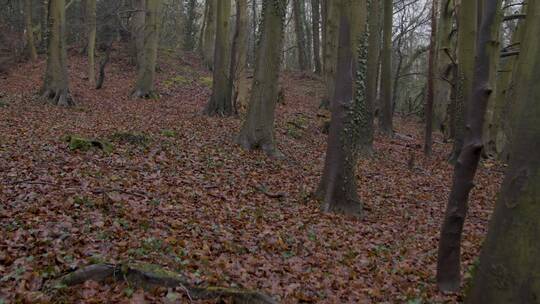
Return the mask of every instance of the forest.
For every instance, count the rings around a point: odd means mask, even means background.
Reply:
[[[540,304],[540,0],[0,0],[0,303],[403,303]]]

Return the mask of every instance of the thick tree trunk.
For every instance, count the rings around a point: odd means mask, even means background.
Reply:
[[[294,20],[297,48],[298,61],[299,67],[301,71],[306,71],[308,68],[306,46],[306,38],[303,19],[302,14],[303,9],[302,8],[303,0],[292,0],[293,6]]]
[[[430,156],[432,152],[432,140],[433,118],[434,90],[435,81],[436,59],[435,61],[436,53],[437,14],[437,0],[432,0],[431,25],[430,48],[428,58],[427,94],[426,98],[425,115],[426,124],[425,129],[425,134],[424,151],[425,155]]]
[[[453,183],[447,207],[439,241],[437,268],[437,283],[440,290],[445,291],[458,291],[460,286],[460,267],[461,241],[463,225],[467,212],[467,203],[469,194],[474,185],[473,181],[477,168],[483,146],[482,134],[488,100],[492,90],[490,86],[490,60],[489,45],[493,39],[498,39],[494,35],[493,26],[500,26],[494,23],[497,7],[501,5],[501,0],[488,0],[477,42],[476,56],[477,60],[474,66],[474,70],[472,86],[473,90],[472,94],[468,94],[467,107],[467,130],[465,134],[463,148],[456,162],[453,179]]]
[[[393,132],[393,125],[392,118],[393,114],[392,105],[392,31],[393,5],[393,0],[384,0],[383,37],[382,57],[381,80],[381,114],[379,120],[381,131],[388,136],[392,136]]]
[[[41,8],[40,29],[41,33],[40,50],[44,50],[47,48],[48,30],[49,32],[48,23],[48,14],[49,0],[42,0],[41,3],[42,3]]]
[[[27,47],[30,59],[33,61],[37,60],[37,54],[33,32],[32,17],[32,1],[30,0],[24,0],[25,30],[26,33]]]
[[[145,32],[146,6],[146,0],[134,0],[134,7],[135,11],[132,18],[131,29],[131,34],[133,38],[137,70],[141,69],[144,65],[144,59],[145,61],[144,52]]]
[[[146,16],[144,22],[144,30],[142,34],[143,48],[138,50],[138,57],[141,61],[138,66],[137,73],[137,79],[132,96],[136,98],[156,98],[158,97],[154,89],[154,82],[158,48],[159,34],[159,29],[161,22],[161,0],[146,0]]]
[[[323,56],[324,58],[324,79],[326,86],[326,97],[322,100],[321,105],[322,108],[328,108],[330,105],[330,101],[334,98],[335,83],[335,79],[337,60],[338,27],[339,12],[336,1],[326,0],[325,12],[326,10],[325,19],[325,25],[324,29],[325,33],[324,35],[325,39]]]
[[[212,95],[205,109],[205,114],[212,116],[216,115],[223,116],[229,116],[234,114],[232,99],[232,88],[230,85],[228,76],[230,76],[229,63],[230,56],[229,39],[229,28],[231,4],[231,0],[219,0],[217,3],[217,31],[215,37],[213,77],[213,84]]]
[[[465,303],[490,303],[495,304],[518,303],[538,303],[540,296],[540,243],[538,239],[540,232],[540,206],[539,202],[540,176],[540,143],[540,89],[538,82],[540,78],[540,39],[540,0],[527,1],[528,9],[527,27],[521,50],[520,60],[524,69],[520,71],[519,81],[516,95],[521,102],[515,122],[516,135],[512,143],[512,156],[495,210],[490,222],[488,233],[482,249],[479,265],[475,275],[471,290],[466,299]]]
[[[208,69],[212,69],[214,66],[214,60],[216,41],[216,30],[220,30],[216,25],[220,22],[215,20],[219,12],[218,11],[219,0],[207,0],[206,2],[207,8],[202,42],[202,54],[204,63]]]
[[[472,81],[474,70],[475,58],[470,54],[475,54],[476,42],[477,15],[478,1],[462,1],[459,7],[458,47],[458,78],[456,81],[457,89],[456,99],[453,106],[454,108],[452,112],[454,115],[452,122],[454,130],[454,139],[453,150],[449,162],[454,163],[459,156],[464,143],[465,130],[466,104],[470,99],[472,92]]]
[[[261,149],[268,155],[272,157],[283,157],[275,145],[274,132],[274,122],[275,108],[278,97],[278,83],[283,41],[284,22],[287,0],[271,0],[263,2],[263,9],[261,19],[260,39],[258,45],[255,68],[251,97],[248,108],[247,115],[237,140],[240,145],[246,149]]]
[[[339,40],[337,70],[335,82],[336,88],[332,107],[332,117],[330,125],[324,171],[317,192],[317,196],[322,202],[321,207],[322,211],[341,213],[358,217],[362,216],[362,205],[357,193],[356,168],[359,149],[362,145],[362,133],[365,129],[367,120],[365,116],[368,111],[365,89],[368,33],[364,31],[360,32],[357,26],[363,24],[365,29],[365,18],[353,18],[358,11],[353,8],[352,1],[346,0],[336,1],[340,11]],[[356,91],[353,97],[353,80],[356,75]],[[361,1],[362,6],[359,8],[365,13],[366,9],[365,2]]]
[[[86,11],[87,16],[88,40],[87,53],[88,59],[88,76],[90,84],[94,86],[95,80],[95,56],[96,34],[96,0],[86,0],[86,6],[87,4]]]
[[[66,34],[65,23],[65,0],[50,0],[48,9],[49,13],[49,29],[47,53],[47,64],[44,81],[40,94],[49,101],[56,105],[65,106],[73,106],[75,103],[69,91],[69,87],[67,65],[67,53],[65,39]]]
[[[315,73],[319,75],[321,74],[321,69],[320,46],[320,0],[311,0],[312,14],[312,29],[313,51],[314,57]]]
[[[247,0],[236,0],[236,16],[235,33],[233,39],[231,54],[230,74],[229,78],[232,94],[233,103],[235,112],[236,112],[239,106],[244,108],[247,107],[248,88],[247,69],[247,57],[248,35]]]

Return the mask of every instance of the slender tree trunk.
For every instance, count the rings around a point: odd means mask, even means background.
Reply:
[[[177,0],[175,3],[177,13],[176,16],[175,20],[176,24],[176,32],[177,30],[176,37],[177,38],[176,45],[176,49],[180,52],[184,50],[185,34],[185,19],[184,4],[184,0]]]
[[[96,34],[96,0],[86,0],[86,12],[87,16],[88,38],[87,54],[88,58],[88,77],[91,85],[95,85],[95,56]]]
[[[244,122],[237,140],[240,145],[246,149],[262,149],[265,153],[271,157],[283,157],[275,145],[274,132],[274,122],[275,108],[278,97],[278,83],[283,41],[284,21],[287,3],[287,0],[270,0],[263,2],[263,7],[261,19],[260,40],[258,44],[255,69],[250,102],[248,108],[246,120]]]
[[[208,69],[212,69],[214,65],[215,46],[216,38],[216,30],[218,30],[216,21],[216,17],[218,13],[219,0],[207,0],[207,12],[204,29],[202,49],[203,53],[202,52],[204,62]]]
[[[213,86],[212,95],[204,112],[211,116],[217,115],[224,116],[229,116],[234,114],[232,99],[232,87],[229,82],[229,60],[231,53],[229,47],[229,25],[231,5],[231,0],[219,0],[217,3],[217,31],[215,37],[213,79]]]
[[[312,22],[308,22],[308,18],[307,13],[308,7],[306,6],[306,2],[305,0],[301,0],[301,5],[302,11],[301,9],[301,14],[303,25],[305,37],[306,45],[305,49],[306,53],[306,57],[307,69],[309,71],[313,71],[313,52],[312,54],[313,48],[313,42],[311,38],[313,37],[312,28],[311,26]]]
[[[381,8],[380,1],[370,0],[369,3],[369,16],[368,20],[369,24],[369,41],[368,48],[367,71],[367,90],[366,94],[369,105],[373,113],[377,104],[379,71],[380,61],[380,48],[381,44],[380,25],[380,18]]]
[[[335,82],[336,88],[333,102],[331,104],[332,112],[324,171],[317,192],[317,196],[322,202],[321,207],[322,211],[341,213],[358,217],[362,216],[362,205],[357,193],[356,165],[359,149],[361,145],[361,133],[365,127],[367,108],[365,90],[368,32],[359,30],[358,25],[366,26],[365,17],[366,6],[364,1],[359,2],[365,18],[354,18],[357,12],[355,5],[349,0],[336,1],[338,6],[340,19],[339,32],[339,41],[337,70]],[[356,75],[356,91],[353,96],[353,80]]]
[[[184,51],[193,51],[195,48],[196,40],[195,36],[197,31],[196,28],[197,14],[196,10],[197,0],[188,0],[187,3],[186,19],[185,34]],[[208,0],[211,1],[213,0]]]
[[[330,105],[330,101],[334,98],[335,82],[335,77],[337,62],[338,25],[339,13],[336,1],[326,0],[325,29],[324,27],[325,32],[324,57],[324,79],[326,86],[326,97],[321,103],[321,108],[328,108]]]
[[[236,0],[236,19],[235,32],[232,45],[231,56],[230,74],[229,78],[232,94],[233,104],[236,113],[238,106],[247,107],[248,88],[247,77],[247,63],[248,29],[247,4],[247,0]]]
[[[453,111],[454,115],[452,122],[455,131],[453,149],[449,162],[454,163],[460,155],[463,144],[465,132],[466,102],[468,102],[472,93],[472,81],[474,70],[475,57],[470,55],[475,53],[475,48],[477,21],[477,15],[478,1],[462,1],[459,7],[458,47],[458,67],[457,92]]]
[[[49,0],[42,0],[41,3],[42,3],[41,10],[41,18],[40,22],[41,34],[40,49],[43,50],[47,48],[48,30],[49,32],[48,21],[48,14]]]
[[[540,39],[540,0],[527,1],[528,9],[527,27],[520,54],[521,67],[517,95],[521,102],[515,122],[516,135],[512,144],[512,156],[490,224],[480,257],[480,262],[470,291],[464,303],[490,303],[495,304],[518,303],[538,303],[540,292],[540,265],[538,258],[540,254],[540,244],[537,239],[540,234],[540,206],[539,202],[540,176],[540,153],[531,153],[531,151],[540,151],[540,87],[538,83],[540,76]],[[493,10],[490,6],[487,10]]]
[[[48,18],[49,29],[47,53],[47,64],[44,81],[41,91],[41,95],[55,105],[66,106],[73,106],[75,103],[69,91],[69,86],[67,66],[67,53],[65,39],[66,34],[65,23],[65,0],[50,0],[48,10],[49,11]]]
[[[501,0],[488,0],[477,40],[476,56],[477,60],[474,66],[472,93],[466,95],[470,97],[467,103],[467,130],[465,134],[463,148],[456,162],[453,179],[453,183],[447,207],[439,241],[437,268],[437,283],[440,291],[458,291],[460,286],[460,261],[462,230],[468,207],[468,196],[474,185],[473,181],[477,168],[483,146],[482,134],[486,110],[489,98],[492,91],[490,87],[490,58],[489,45],[495,38],[497,31],[493,29],[501,25],[494,23],[497,7],[501,5]]]
[[[30,0],[24,0],[24,8],[25,22],[25,26],[27,45],[29,56],[32,61],[38,60],[37,59],[37,53],[34,40],[32,20],[32,1]]]
[[[380,123],[380,127],[383,133],[388,136],[392,136],[393,132],[392,111],[392,31],[393,5],[393,0],[384,0],[383,37],[382,62],[381,81],[381,113],[379,121]]]
[[[299,67],[301,71],[306,71],[308,68],[307,58],[305,33],[304,24],[302,16],[302,4],[303,4],[301,0],[292,0],[293,6],[294,20],[296,37],[297,47],[298,61]]]
[[[137,70],[140,70],[144,65],[144,59],[145,61],[144,52],[145,32],[146,6],[146,0],[134,0],[134,7],[135,11],[132,18],[131,31],[134,42],[135,56],[136,60]]]
[[[432,150],[432,138],[433,116],[434,93],[436,62],[435,58],[436,56],[436,44],[437,22],[437,0],[432,0],[431,25],[431,31],[429,57],[428,69],[427,86],[427,91],[425,113],[426,122],[425,135],[424,151],[425,155],[431,156]]]
[[[157,58],[158,48],[161,12],[161,0],[146,0],[146,16],[144,22],[144,30],[142,33],[143,48],[138,50],[143,53],[138,55],[142,62],[138,64],[137,79],[132,96],[136,98],[147,98],[154,99],[158,97],[155,91],[154,87],[155,71]]]
[[[311,0],[312,14],[312,33],[314,61],[315,69],[315,73],[319,75],[321,74],[321,69],[320,46],[320,0]]]

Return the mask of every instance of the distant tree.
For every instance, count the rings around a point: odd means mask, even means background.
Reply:
[[[187,51],[192,51],[195,49],[196,39],[197,25],[196,25],[198,17],[197,16],[197,0],[187,0],[186,13],[185,34],[184,49]],[[211,1],[213,0],[208,0]]]
[[[96,35],[96,0],[86,0],[86,9],[87,19],[86,17],[88,42],[87,48],[88,64],[88,76],[90,84],[94,85],[96,80],[95,71],[95,57]]]
[[[232,88],[229,83],[229,61],[230,57],[229,34],[229,30],[231,3],[231,0],[219,0],[217,3],[217,31],[215,37],[214,57],[213,80],[212,94],[204,112],[211,116],[217,115],[224,116],[229,116],[234,114],[232,99]]]
[[[73,106],[75,103],[69,91],[69,86],[67,66],[67,53],[65,39],[66,30],[65,27],[65,0],[50,0],[48,10],[48,20],[49,28],[48,32],[47,59],[47,65],[43,85],[40,91],[41,95],[55,105],[66,106]]]
[[[456,162],[451,192],[449,198],[439,241],[437,268],[437,284],[440,290],[446,292],[459,290],[460,284],[460,269],[461,242],[463,226],[467,214],[468,204],[468,196],[474,185],[473,181],[478,165],[483,147],[483,128],[487,106],[492,89],[489,85],[491,73],[490,56],[497,55],[489,52],[490,43],[495,40],[498,32],[495,28],[501,25],[494,23],[496,12],[500,6],[502,0],[488,0],[483,13],[482,23],[476,43],[477,47],[475,55],[477,59],[473,67],[472,94],[467,94],[469,98],[466,103],[467,107],[467,116],[466,123],[468,127],[465,132],[463,148]]]
[[[247,0],[236,0],[236,20],[231,55],[230,74],[229,78],[232,94],[233,104],[236,112],[238,105],[245,107],[247,106],[248,89],[247,82],[247,62],[248,40],[249,28],[248,30]]]
[[[25,28],[27,44],[28,51],[30,59],[33,61],[37,60],[37,53],[34,40],[32,20],[32,1],[30,0],[24,0],[24,6],[25,24]]]
[[[283,157],[275,145],[274,132],[274,122],[275,108],[278,97],[278,83],[283,42],[284,21],[285,17],[287,0],[269,0],[263,2],[263,7],[261,19],[260,37],[258,43],[251,97],[248,107],[246,119],[243,124],[237,140],[240,145],[246,149],[261,149],[268,155],[272,157]]]
[[[216,38],[217,25],[219,23],[216,19],[218,14],[219,14],[218,10],[219,0],[206,0],[205,11],[205,16],[203,22],[202,39],[200,48],[202,53],[203,60],[207,68],[212,69],[214,65],[215,46]]]
[[[428,157],[432,152],[432,143],[433,121],[434,88],[435,84],[436,56],[436,44],[437,22],[437,0],[432,0],[431,19],[431,23],[430,46],[428,58],[427,93],[425,107],[425,118],[426,122],[425,131],[424,152]]]
[[[337,61],[338,28],[339,16],[339,12],[336,1],[329,0],[325,0],[323,4],[323,16],[324,22],[323,35],[324,39],[323,52],[324,67],[323,65],[324,72],[323,76],[326,88],[326,93],[324,98],[321,103],[321,108],[329,108],[330,102],[334,97],[335,83],[335,77]]]
[[[320,54],[320,49],[321,45],[320,36],[321,17],[320,12],[320,0],[311,0],[312,16],[312,30],[313,50],[315,70],[315,74],[321,74],[322,70]]]
[[[381,75],[381,108],[379,121],[381,130],[385,135],[390,136],[393,134],[393,122],[392,95],[393,90],[392,87],[392,36],[393,0],[384,0],[383,35],[382,60]]]
[[[540,0],[528,0],[528,16],[525,37],[521,46],[519,79],[516,96],[519,101],[519,108],[514,122],[516,134],[511,144],[511,158],[495,209],[490,221],[487,237],[484,243],[470,293],[467,295],[465,303],[488,303],[499,304],[508,303],[538,303],[540,294],[540,243],[537,238],[540,233],[540,152],[540,96],[540,87],[538,83],[540,76],[540,25]],[[486,6],[485,10],[491,12],[495,9],[491,6]]]
[[[138,33],[143,36],[142,38],[138,37],[137,39],[141,40],[143,45],[137,49],[138,56],[137,78],[134,90],[132,96],[136,98],[156,98],[157,96],[154,89],[154,82],[158,48],[161,10],[161,0],[146,0],[145,10],[146,14],[144,21],[144,30]]]
[[[294,21],[296,37],[297,47],[298,62],[300,70],[305,71],[308,69],[308,62],[307,53],[306,46],[307,48],[306,34],[304,26],[303,13],[304,8],[303,5],[304,4],[302,0],[292,0],[294,17]]]

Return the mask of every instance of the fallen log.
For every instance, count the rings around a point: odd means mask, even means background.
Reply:
[[[181,274],[163,269],[158,266],[145,264],[138,265],[134,264],[93,264],[85,267],[65,275],[56,280],[53,285],[75,286],[90,280],[103,283],[110,279],[127,282],[132,286],[146,290],[151,290],[158,287],[171,288],[181,288],[190,300],[206,300],[226,298],[230,298],[232,303],[243,304],[271,304],[278,303],[268,295],[252,290],[236,288],[211,287],[196,286],[190,283]]]

